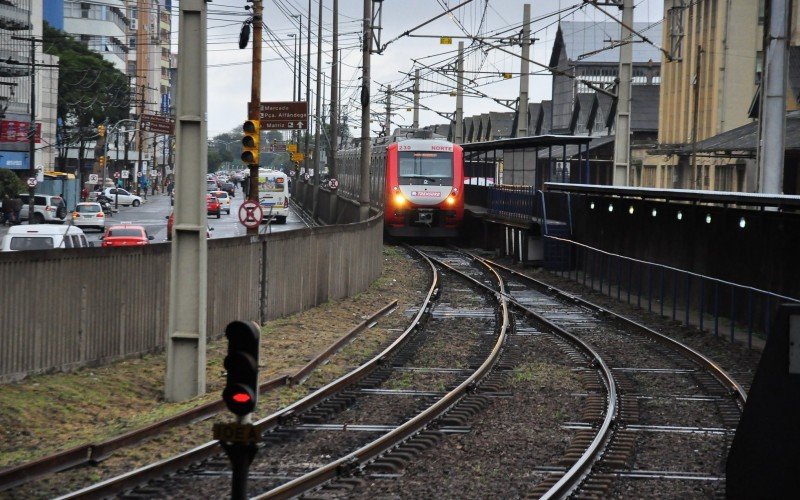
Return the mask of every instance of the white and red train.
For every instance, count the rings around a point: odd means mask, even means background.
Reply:
[[[444,140],[411,138],[392,136],[373,141],[370,166],[371,178],[370,200],[372,204],[381,208],[384,213],[384,225],[387,235],[401,237],[454,237],[458,235],[464,217],[464,186],[463,151],[460,146]],[[337,154],[337,172],[340,194],[357,201],[360,190],[360,149],[343,150]]]

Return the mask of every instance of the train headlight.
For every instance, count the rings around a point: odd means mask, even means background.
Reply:
[[[405,202],[405,198],[401,193],[397,193],[394,197],[394,201],[395,205],[400,206],[402,206]]]
[[[451,195],[447,197],[446,201],[448,205],[454,205],[456,201],[456,197],[455,196],[451,194]]]

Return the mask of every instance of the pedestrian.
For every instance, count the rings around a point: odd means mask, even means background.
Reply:
[[[157,192],[158,184],[157,180],[153,179],[155,180],[151,181],[151,195],[155,196]]]
[[[148,182],[144,176],[143,175],[140,185],[142,193],[144,199],[147,200]]]
[[[21,223],[20,216],[21,211],[23,206],[23,200],[18,196],[14,196],[16,197],[11,201],[13,210],[14,217],[13,222],[15,225],[19,225]]]
[[[166,188],[168,197],[169,196],[171,196],[174,189],[174,183],[173,181],[169,181]]]
[[[84,186],[84,187],[81,191],[81,201],[85,201],[84,202],[88,199],[89,192],[88,188]]]
[[[12,202],[7,194],[3,196],[2,203],[3,220],[3,224],[8,224],[9,226],[12,222],[13,213],[13,209]]]

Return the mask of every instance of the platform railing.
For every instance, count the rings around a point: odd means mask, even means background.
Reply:
[[[570,264],[552,272],[609,296],[649,311],[718,336],[727,336],[732,343],[745,343],[750,348],[767,337],[774,323],[777,309],[781,303],[800,304],[800,299],[786,296],[749,286],[735,283],[661,264],[636,259],[605,251],[568,239],[551,236],[543,236],[549,242],[567,246],[571,253]]]

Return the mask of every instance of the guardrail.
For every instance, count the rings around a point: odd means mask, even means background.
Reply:
[[[753,348],[754,336],[766,339],[773,326],[778,306],[783,303],[800,304],[800,299],[786,296],[759,289],[664,265],[632,258],[605,251],[567,239],[545,235],[546,240],[569,248],[571,255],[569,264],[553,272],[604,294],[681,322],[712,333],[716,336],[728,336],[731,342],[746,342],[748,347]]]
[[[15,380],[32,374],[71,369],[108,362],[163,349],[167,331],[169,290],[170,244],[156,244],[133,248],[97,248],[0,253],[0,283],[4,284],[0,298],[0,382]],[[208,241],[208,338],[221,336],[225,325],[235,319],[265,321],[305,310],[324,302],[353,295],[366,289],[382,272],[382,218],[378,216],[361,223],[309,228],[295,231]]]

